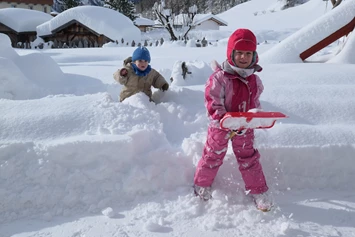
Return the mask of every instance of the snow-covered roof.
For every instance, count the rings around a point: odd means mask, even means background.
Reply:
[[[214,21],[220,25],[223,26],[227,26],[228,24],[227,22],[216,16],[210,13],[211,14],[197,14],[194,18],[193,24],[194,23],[196,25],[200,24],[205,21],[210,20]]]
[[[222,26],[227,26],[228,24],[227,22],[220,18],[210,13],[208,14],[196,14],[194,17],[193,21],[193,25],[197,25],[209,20],[215,21],[217,23]],[[188,19],[188,15],[186,14],[180,14],[174,17],[174,25],[184,25]]]
[[[27,9],[17,8],[3,8],[5,9],[0,9],[0,23],[1,23],[12,29],[17,32],[35,32],[37,26],[54,18],[50,15],[46,13],[39,11]]]
[[[154,20],[154,25],[157,26],[163,26],[159,19],[155,19],[157,20]]]
[[[140,17],[141,18],[137,18],[134,20],[134,24],[138,26],[152,26],[156,23],[154,21],[149,19]]]
[[[100,34],[104,35],[112,40],[121,40],[122,38],[126,41],[140,41],[141,37],[141,32],[133,23],[130,19],[119,12],[108,8],[96,6],[79,6],[74,8],[69,9],[59,14],[51,20],[45,23],[38,26],[37,31],[38,36],[43,36],[50,35],[57,29],[69,22],[74,20],[84,25],[94,31]]]

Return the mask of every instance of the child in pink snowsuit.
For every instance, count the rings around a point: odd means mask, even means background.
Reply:
[[[232,137],[233,131],[225,130],[221,128],[219,122],[227,112],[245,112],[251,109],[260,108],[259,97],[263,90],[263,86],[259,77],[253,73],[263,69],[257,64],[258,56],[256,51],[257,43],[255,35],[249,29],[237,29],[230,37],[228,41],[227,52],[227,60],[220,65],[217,65],[214,72],[209,78],[205,86],[205,103],[210,121],[208,129],[207,137],[202,156],[198,163],[194,178],[194,184],[195,194],[206,200],[211,199],[211,186],[227,152],[229,139],[231,140],[233,151],[236,157],[242,177],[245,183],[245,188],[253,197],[258,208],[264,210],[270,209],[272,205],[271,201],[266,194],[268,189],[261,165],[259,161],[260,155],[257,149],[253,148],[254,138],[254,129],[247,129],[244,134],[238,134]]]

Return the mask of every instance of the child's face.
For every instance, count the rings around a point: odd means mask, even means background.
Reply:
[[[149,61],[143,60],[138,60],[134,61],[134,62],[138,68],[142,71],[143,71],[147,68],[149,63],[147,62]]]
[[[252,63],[253,57],[253,52],[251,51],[245,51],[235,50],[234,55],[234,61],[237,67],[242,68],[246,68]]]

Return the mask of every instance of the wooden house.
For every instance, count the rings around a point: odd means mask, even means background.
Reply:
[[[36,31],[28,32],[17,32],[6,25],[0,22],[0,33],[6,34],[10,39],[11,40],[11,44],[13,48],[30,48],[30,42],[34,41],[36,38]],[[1,15],[1,11],[0,13]]]
[[[72,8],[60,13],[51,20],[38,26],[37,29],[37,35],[46,42],[52,41],[52,48],[83,48],[100,47],[109,42],[115,42],[117,43],[122,41],[131,43],[132,41],[139,42],[141,39],[141,32],[133,23],[129,18],[118,12],[111,9],[97,6],[77,6],[79,7]]]
[[[79,48],[102,47],[102,45],[109,42],[113,42],[114,40],[104,35],[99,33],[76,20],[72,20],[67,23],[62,25],[57,28],[53,29],[49,35],[43,35],[40,37],[46,41],[53,41],[53,48],[64,48],[62,47]]]
[[[147,32],[149,29],[154,27],[155,23],[154,21],[146,18],[139,17],[134,20],[134,25],[136,25],[141,31],[142,32]]]
[[[220,26],[228,26],[228,23],[222,19],[212,14],[197,14],[194,19],[193,22],[194,26],[193,29],[198,30],[219,30],[220,28]]]
[[[193,19],[192,25],[192,29],[199,30],[219,30],[220,26],[227,26],[228,24],[227,22],[220,18],[212,14],[196,14]],[[189,19],[188,14],[180,14],[176,16],[175,16],[173,20],[173,27],[176,29],[180,29],[188,25],[188,21]]]
[[[34,41],[37,36],[36,27],[41,24],[52,19],[50,15],[42,12],[25,9],[17,8],[7,8],[3,9],[0,9],[0,33],[6,34],[10,38],[13,48],[31,48],[30,43]]]
[[[7,8],[20,8],[34,10],[43,11],[41,12],[50,13],[51,11],[51,7],[53,3],[53,0],[6,0],[4,1],[0,1],[0,9]]]

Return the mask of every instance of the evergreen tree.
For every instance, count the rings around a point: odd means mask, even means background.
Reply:
[[[103,6],[103,1],[101,0],[90,0],[87,2],[91,5],[96,6]]]
[[[129,0],[105,0],[105,5],[111,9],[118,11],[131,19],[132,21],[136,19],[137,17],[135,14],[135,5]]]
[[[61,11],[64,11],[71,8],[76,7],[80,5],[81,5],[81,1],[79,0],[63,0],[59,1],[61,2]]]

